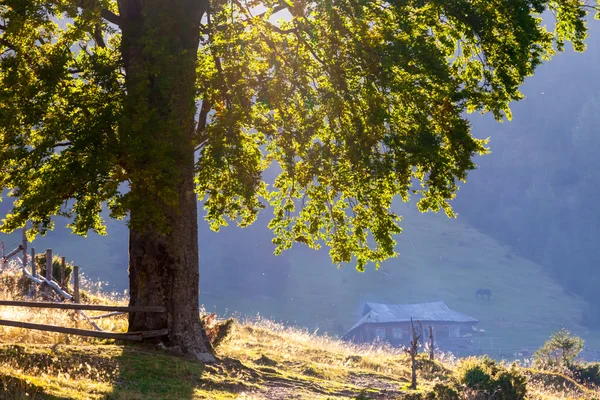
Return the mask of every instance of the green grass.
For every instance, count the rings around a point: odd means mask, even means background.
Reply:
[[[312,252],[292,248],[290,275],[284,296],[275,298],[259,294],[241,299],[223,281],[223,297],[206,299],[207,307],[212,310],[212,303],[221,304],[217,311],[235,310],[248,315],[256,314],[257,310],[264,316],[341,335],[355,323],[360,315],[360,305],[367,301],[397,303],[405,303],[444,300],[450,307],[481,320],[477,327],[486,330],[484,337],[495,338],[493,346],[508,353],[524,348],[536,349],[555,331],[564,326],[582,336],[590,346],[600,347],[600,333],[587,330],[581,326],[581,317],[586,304],[582,299],[568,294],[536,264],[511,253],[510,249],[465,224],[461,219],[449,219],[443,214],[422,214],[415,211],[413,205],[401,205],[395,208],[405,218],[401,225],[405,231],[397,237],[400,256],[383,264],[379,271],[372,269],[360,274],[349,266],[338,270],[332,266],[325,250]],[[491,301],[475,299],[476,288],[490,288],[495,296]]]
[[[258,400],[295,399],[301,400],[366,399],[390,400],[431,392],[436,384],[443,383],[464,390],[464,399],[471,398],[467,389],[458,385],[456,363],[442,354],[433,362],[426,359],[424,355],[419,356],[418,390],[409,390],[410,360],[404,352],[384,346],[358,346],[273,323],[267,320],[246,321],[236,326],[231,335],[219,349],[219,361],[215,364],[205,365],[176,356],[150,345],[90,345],[80,346],[52,345],[0,345],[0,398],[8,400],[35,399],[96,400],[103,399],[126,400],[193,400],[206,399],[221,400],[246,399]],[[549,372],[526,369],[530,399],[564,399],[593,400],[597,389],[580,385],[567,376]]]
[[[147,346],[128,345],[62,346],[57,349],[47,345],[28,345],[15,352],[14,346],[0,346],[0,384],[4,390],[0,392],[0,398],[5,399],[37,398],[44,399],[117,399],[121,400],[150,399],[234,399],[239,388],[252,385],[244,383],[238,384],[235,377],[204,376],[205,366],[199,363],[183,359]]]

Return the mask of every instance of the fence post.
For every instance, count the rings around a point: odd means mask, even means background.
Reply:
[[[73,298],[75,303],[79,303],[80,301],[79,288],[79,266],[74,266],[73,271],[74,277],[73,275],[74,283],[74,294]]]
[[[27,244],[26,229],[26,225],[25,225],[22,230],[22,257],[23,267],[26,268],[28,259],[27,261],[28,256],[27,251]]]
[[[0,242],[1,260],[1,264],[0,266],[1,270],[0,272],[4,271],[6,267],[5,252],[5,248],[4,241],[2,241]]]
[[[33,276],[37,276],[37,268],[35,256],[35,249],[33,248],[31,248],[31,262],[32,274]]]
[[[65,277],[66,261],[65,257],[62,257],[61,261],[60,276],[60,286],[63,287],[65,286]]]
[[[434,338],[432,326],[429,326],[429,335],[430,343],[429,356],[430,360],[434,360]]]
[[[52,250],[47,248],[46,253],[46,271],[45,276],[48,281],[52,281]],[[45,291],[47,295],[51,293],[51,289],[49,285],[46,285]]]
[[[416,391],[417,387],[417,363],[416,358],[418,350],[419,339],[420,339],[423,333],[423,329],[422,325],[420,321],[418,321],[420,328],[418,335],[416,329],[415,329],[413,321],[411,316],[412,339],[410,342],[409,352],[411,360],[411,384],[410,388]]]

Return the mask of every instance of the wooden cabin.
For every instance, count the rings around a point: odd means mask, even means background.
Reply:
[[[415,328],[419,329],[418,320],[423,325],[423,333],[422,342],[428,341],[429,331],[429,325],[433,328],[435,346],[443,351],[454,351],[468,349],[472,344],[471,340],[474,327],[479,321],[462,313],[451,309],[442,301],[433,302],[412,304],[392,304],[366,303],[360,320],[345,334],[343,338],[358,343],[368,343],[378,341],[385,341],[397,346],[408,346],[412,335],[411,324],[411,317],[414,322]]]

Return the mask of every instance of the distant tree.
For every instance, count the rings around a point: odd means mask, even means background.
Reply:
[[[164,315],[131,313],[129,330],[169,329],[168,344],[207,361],[214,357],[198,316],[198,284],[197,195],[203,200],[207,219],[215,230],[227,224],[227,218],[247,227],[267,201],[274,207],[271,225],[278,254],[298,241],[316,249],[325,243],[335,264],[355,262],[359,270],[396,255],[394,235],[400,233],[399,217],[389,210],[393,197],[419,195],[418,209],[453,213],[449,202],[474,166],[472,156],[486,152],[485,141],[472,137],[464,112],[491,112],[497,118],[510,117],[509,102],[523,98],[518,88],[541,62],[561,50],[568,39],[578,51],[584,49],[586,5],[574,0],[445,0],[400,2],[353,0],[296,1],[194,0],[3,0],[0,4],[0,187],[9,189],[16,202],[1,226],[6,233],[30,223],[29,239],[52,228],[54,215],[70,218],[73,233],[105,232],[100,212],[106,203],[112,218],[129,218],[130,305],[164,304],[169,311]],[[275,163],[280,172],[272,187],[266,184],[262,172]],[[549,10],[556,16],[554,30],[549,32],[539,16]],[[273,22],[276,13],[288,19]]]
[[[579,353],[583,350],[584,343],[583,339],[577,336],[573,335],[567,330],[563,328],[552,335],[548,341],[539,349],[534,354],[534,363],[540,367],[570,367]]]

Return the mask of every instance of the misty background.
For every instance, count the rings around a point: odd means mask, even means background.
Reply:
[[[444,300],[452,307],[470,313],[498,335],[508,328],[536,329],[543,325],[543,335],[566,323],[600,342],[600,215],[598,202],[600,198],[600,75],[600,27],[592,22],[587,52],[580,54],[569,49],[538,69],[521,89],[527,98],[512,105],[513,121],[499,124],[491,116],[471,115],[473,134],[480,138],[490,137],[492,154],[475,159],[480,168],[471,172],[453,204],[459,215],[455,221],[441,215],[425,215],[417,213],[415,204],[396,204],[396,210],[405,217],[404,232],[397,237],[400,256],[385,263],[379,272],[372,267],[362,275],[349,266],[338,270],[330,263],[326,249],[314,252],[299,244],[279,257],[273,255],[272,235],[267,227],[271,210],[264,211],[254,225],[244,230],[231,225],[217,233],[210,231],[206,222],[201,221],[199,228],[201,301],[209,310],[253,315],[257,313],[339,334],[349,328],[365,301],[403,302]],[[128,233],[124,221],[108,221],[108,236],[101,237],[92,233],[86,238],[74,237],[58,218],[55,231],[35,240],[32,245],[39,252],[49,248],[77,264],[89,278],[106,282],[110,290],[124,291],[128,285],[127,271]],[[497,301],[489,304],[475,304],[474,293],[478,287],[491,287]],[[17,246],[22,238],[18,232],[10,236],[0,234],[8,250]],[[516,315],[513,304],[531,305],[531,314]],[[10,210],[9,201],[0,204],[2,215]],[[532,320],[541,310],[547,312],[545,320]],[[544,289],[534,286],[544,281]],[[542,298],[540,292],[553,293]]]

